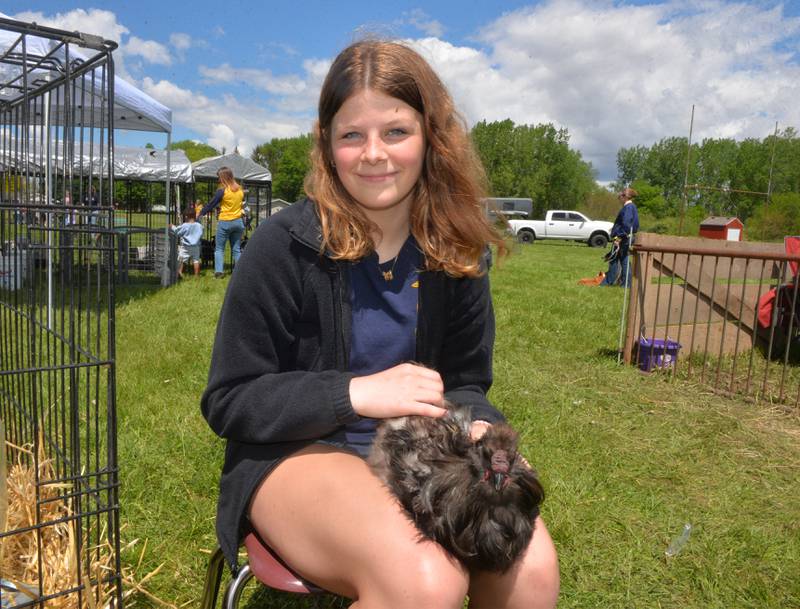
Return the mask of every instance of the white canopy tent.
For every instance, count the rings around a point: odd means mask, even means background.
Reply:
[[[127,179],[159,182],[168,181],[182,183],[191,183],[193,179],[191,163],[183,150],[175,150],[169,151],[144,148],[138,148],[115,146],[114,153],[114,174],[116,179]]]
[[[227,167],[232,170],[236,179],[249,182],[271,183],[272,177],[269,169],[246,157],[241,156],[238,152],[226,154],[202,159],[192,164],[194,174],[196,179],[216,179],[219,168]]]
[[[91,49],[105,51],[117,47],[114,43],[92,35],[76,32],[69,48],[57,40],[33,35],[23,35],[19,32],[37,29],[44,31],[59,31],[12,20],[0,12],[0,56],[5,57],[0,63],[0,81],[5,85],[0,90],[0,103],[13,103],[25,94],[25,86],[30,87],[33,83],[22,83],[23,67],[18,64],[37,61],[39,65],[26,71],[26,78],[35,77],[37,84],[43,87],[63,76],[79,65],[91,61],[90,52],[85,53],[75,48],[76,45]],[[121,78],[114,76],[114,128],[142,131],[171,133],[172,114],[170,109]],[[72,120],[79,126],[101,126],[107,122],[96,112],[79,112],[83,108],[102,108],[104,104],[105,87],[98,82],[96,76],[87,74],[82,80],[77,104],[70,108],[73,113]],[[50,109],[50,120],[52,124],[64,125],[70,100],[62,100],[59,105]]]
[[[183,150],[174,150],[170,151],[145,148],[115,146],[113,157],[113,174],[116,179],[161,182],[167,181],[181,183],[187,183],[193,180],[191,163]],[[50,171],[57,175],[63,174],[66,169],[76,176],[86,173],[94,175],[108,172],[108,155],[101,158],[89,153],[88,146],[76,146],[71,165],[65,165],[63,152],[64,146],[59,142],[54,142],[52,154],[48,157],[51,164]],[[0,168],[13,167],[12,163],[18,165],[23,158],[27,158],[28,171],[43,172],[44,169],[40,161],[44,156],[39,149],[29,150],[27,157],[7,154],[5,148],[18,146],[14,139],[0,145]],[[6,158],[11,162],[4,162]]]

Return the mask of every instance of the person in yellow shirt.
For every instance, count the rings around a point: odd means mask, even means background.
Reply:
[[[218,207],[220,208],[217,224],[215,243],[214,265],[216,278],[224,277],[224,255],[226,243],[230,240],[234,266],[238,260],[241,252],[241,241],[245,231],[243,204],[244,192],[240,184],[235,180],[232,170],[227,167],[221,167],[218,171],[219,187],[211,201],[201,210],[198,220]]]
[[[204,206],[203,206],[202,202],[198,199],[194,200],[195,218],[199,218]]]

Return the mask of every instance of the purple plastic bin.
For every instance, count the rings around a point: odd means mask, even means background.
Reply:
[[[639,343],[639,366],[642,371],[649,372],[654,368],[665,369],[675,366],[681,345],[677,342],[670,339],[655,339],[651,340],[641,336]]]

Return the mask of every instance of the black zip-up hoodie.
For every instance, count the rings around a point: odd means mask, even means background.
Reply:
[[[314,203],[306,199],[271,217],[254,232],[231,277],[217,327],[207,387],[201,401],[201,410],[214,432],[227,440],[217,513],[217,533],[222,551],[235,572],[237,568],[237,549],[247,531],[246,509],[257,485],[281,459],[359,417],[350,404],[349,383],[354,375],[348,371],[351,323],[349,262],[337,262],[320,254],[321,228]],[[416,361],[439,371],[448,400],[471,406],[473,419],[495,422],[504,418],[488,401],[486,395],[492,381],[492,356],[495,326],[487,274],[476,279],[448,277],[444,272],[420,272]]]

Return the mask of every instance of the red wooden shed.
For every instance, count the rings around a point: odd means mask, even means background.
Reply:
[[[731,241],[741,241],[743,234],[743,224],[737,217],[710,216],[701,222],[699,232],[701,237]]]

